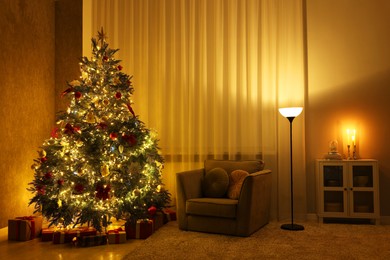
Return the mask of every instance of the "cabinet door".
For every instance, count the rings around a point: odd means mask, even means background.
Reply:
[[[351,215],[359,216],[364,217],[364,215],[372,215],[375,211],[374,204],[375,206],[375,193],[374,184],[376,175],[374,165],[373,163],[363,163],[352,163],[349,168],[350,173],[351,193],[351,205],[350,209]]]
[[[346,183],[346,167],[344,163],[337,163],[325,162],[320,164],[319,178],[320,184],[319,182],[320,193],[319,191],[321,209],[319,210],[325,215],[340,216],[344,216],[347,212],[348,206],[347,201],[347,197],[345,189]]]

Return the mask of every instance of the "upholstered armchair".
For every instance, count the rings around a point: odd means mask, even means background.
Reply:
[[[180,229],[185,230],[225,234],[239,236],[249,236],[260,228],[268,223],[270,210],[271,196],[271,170],[264,170],[264,163],[260,160],[241,161],[219,160],[206,160],[203,169],[194,170],[177,173],[177,201],[176,208],[178,224]],[[226,183],[226,175],[228,179]]]

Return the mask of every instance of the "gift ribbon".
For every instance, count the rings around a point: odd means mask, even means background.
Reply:
[[[120,240],[120,236],[119,232],[124,230],[121,228],[117,228],[119,229],[110,230],[106,233],[111,234],[115,234],[115,242],[117,245],[120,241],[118,240]]]
[[[17,239],[20,239],[19,235],[21,222],[24,221],[30,221],[28,222],[27,222],[30,229],[30,239],[36,238],[35,237],[35,221],[34,216],[25,216],[23,217],[17,217],[17,229],[16,227],[17,235]]]

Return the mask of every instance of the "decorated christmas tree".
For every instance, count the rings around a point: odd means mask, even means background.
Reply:
[[[108,225],[111,217],[132,222],[147,217],[149,208],[163,208],[170,200],[170,193],[164,189],[161,175],[163,164],[163,157],[159,154],[158,141],[155,133],[145,127],[133,110],[131,98],[134,91],[130,76],[122,72],[120,61],[115,59],[114,55],[118,50],[109,48],[102,28],[97,38],[92,38],[92,58],[82,57],[80,64],[81,75],[79,79],[67,83],[68,87],[62,94],[71,100],[66,111],[57,114],[57,126],[53,130],[49,139],[45,140],[39,152],[39,158],[35,159],[32,167],[35,171],[34,178],[28,189],[34,194],[28,205],[35,204],[35,212],[40,212],[53,225],[69,226],[88,223],[99,230]]]

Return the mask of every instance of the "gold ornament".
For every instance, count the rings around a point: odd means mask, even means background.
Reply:
[[[96,122],[94,114],[91,112],[89,112],[86,117],[86,122],[89,123],[94,123]]]
[[[118,149],[120,153],[123,153],[124,148],[123,145],[119,145]]]
[[[102,177],[106,177],[110,175],[109,166],[105,164],[101,166],[101,173]]]
[[[59,208],[63,207],[62,206],[62,201],[59,199],[57,202]]]
[[[157,192],[160,192],[158,193],[165,191],[165,189],[163,185],[158,185],[157,188]]]
[[[82,147],[83,146],[83,142],[81,140],[77,140],[76,143],[77,148],[78,147]]]
[[[42,158],[46,157],[46,152],[43,150],[42,150],[38,152],[40,157]]]

